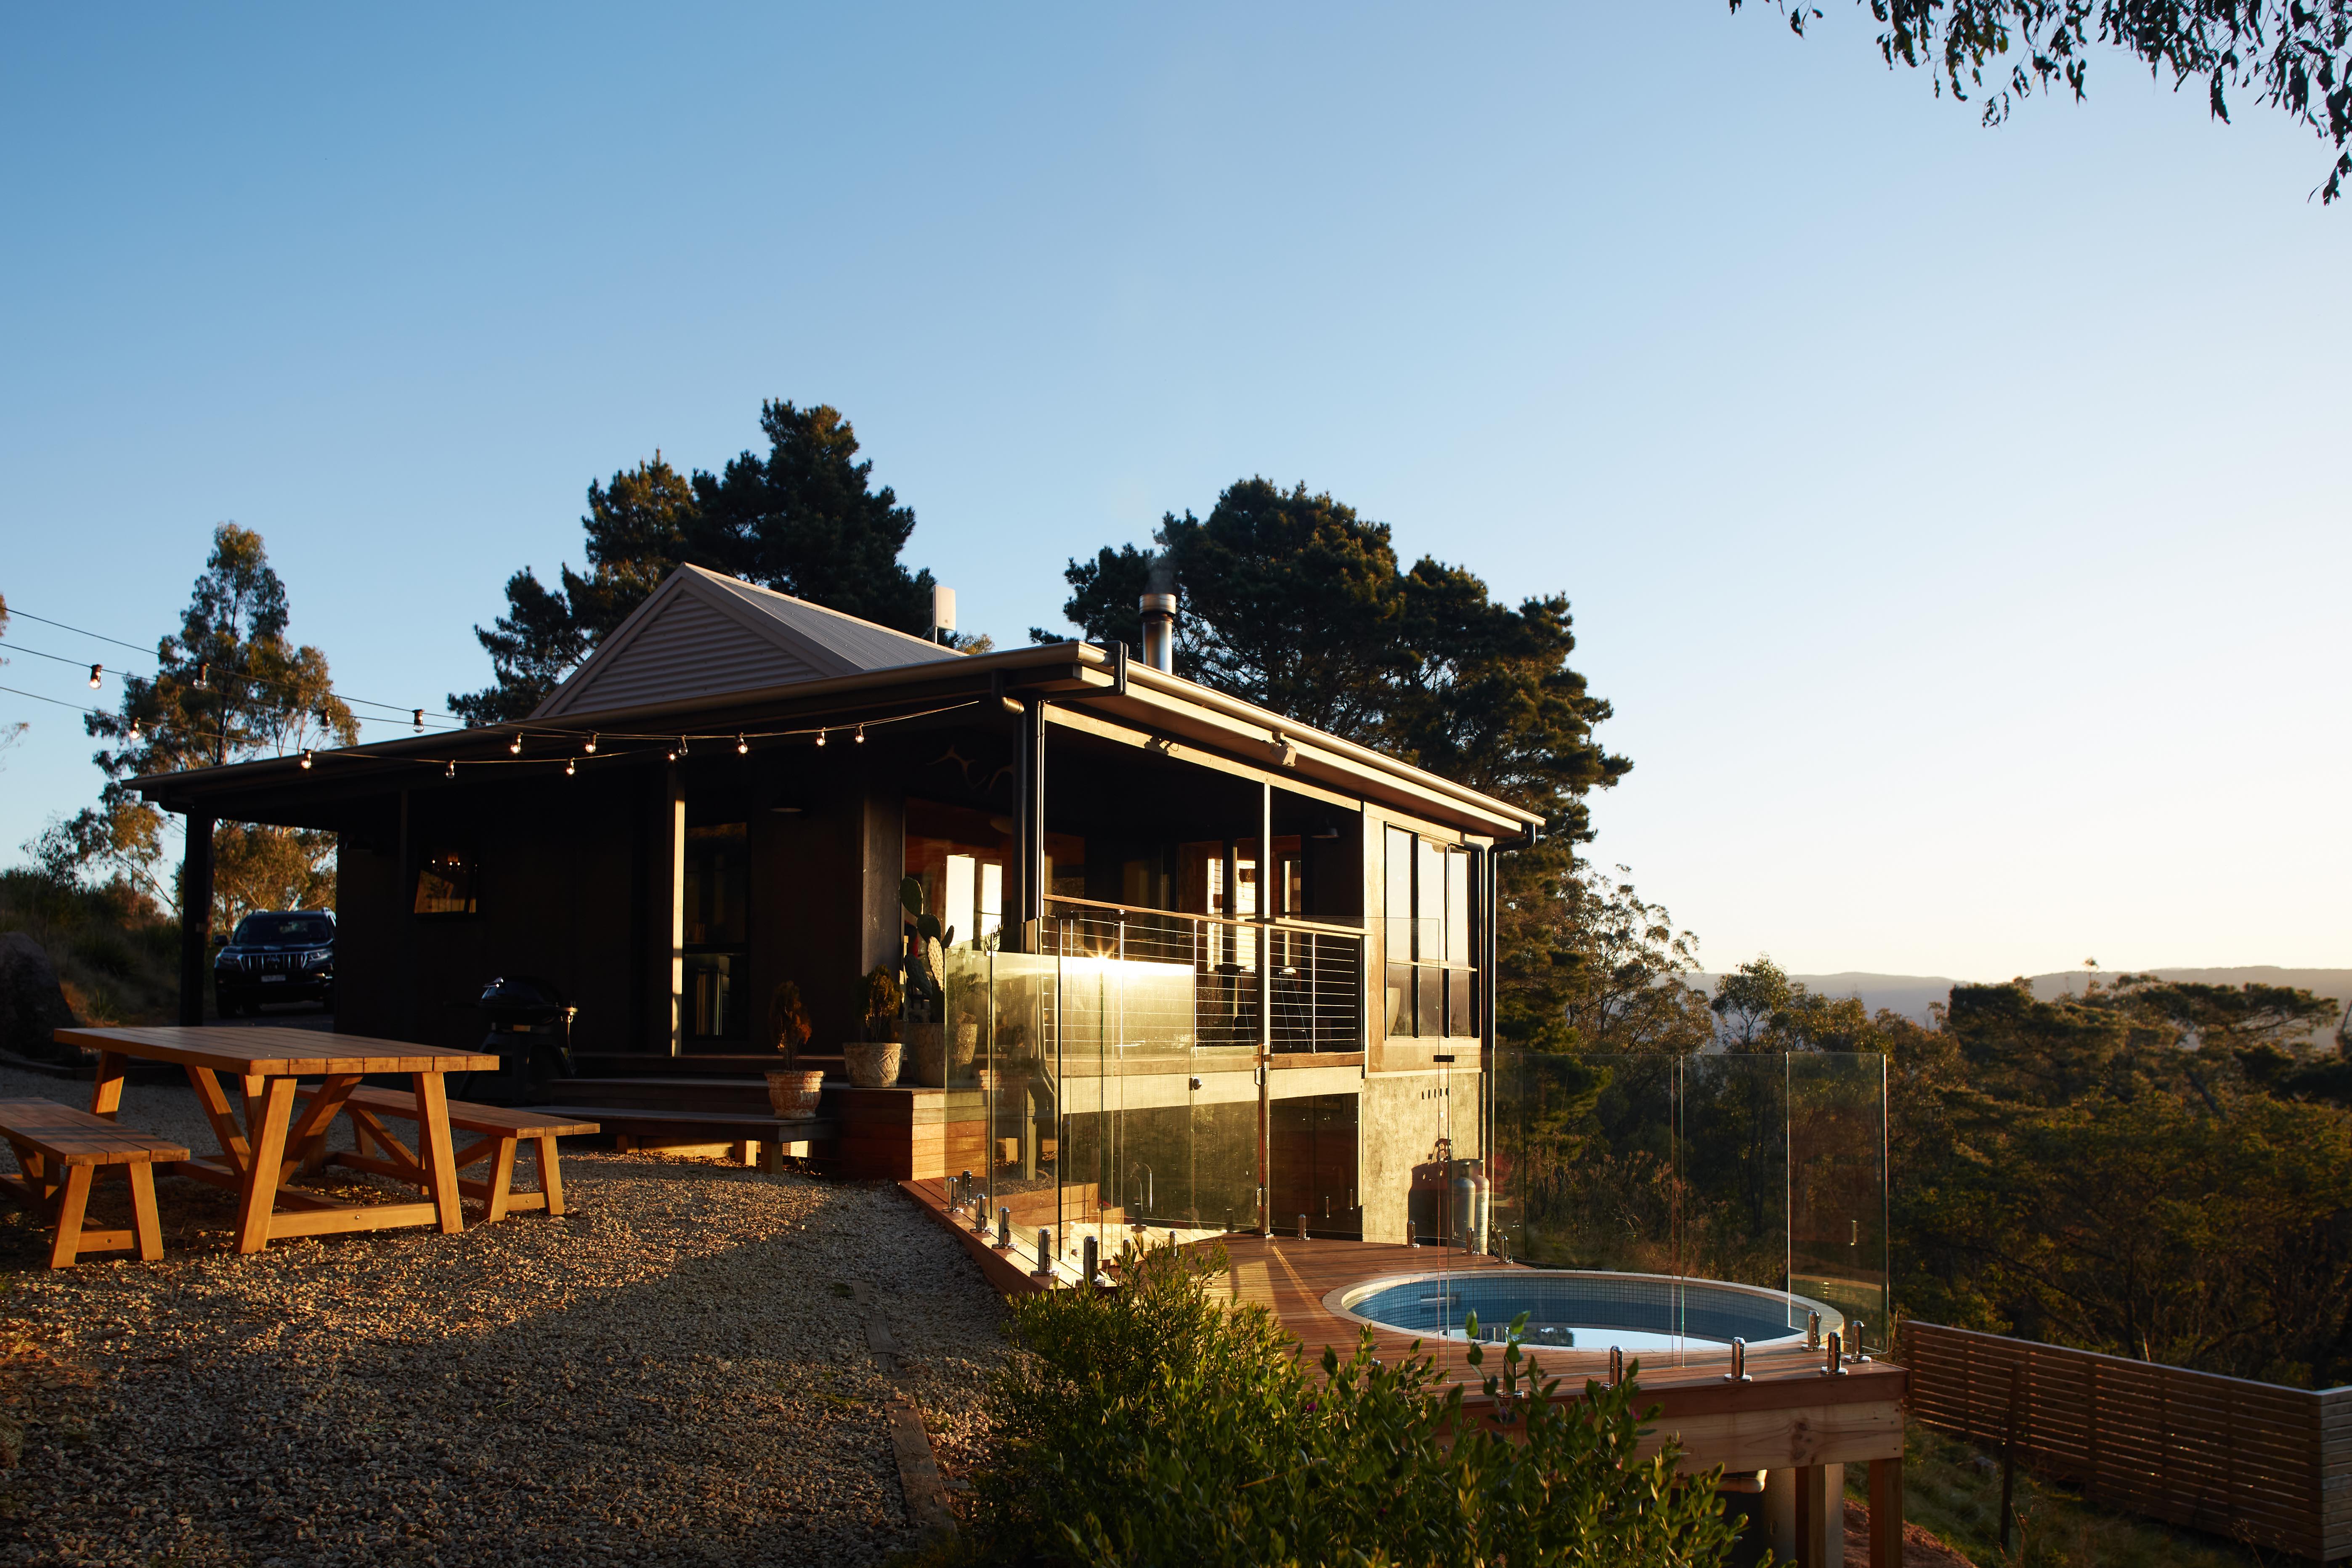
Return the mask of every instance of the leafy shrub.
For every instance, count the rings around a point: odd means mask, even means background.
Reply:
[[[1461,1388],[1438,1376],[1433,1358],[1416,1354],[1390,1368],[1374,1358],[1370,1332],[1347,1360],[1326,1349],[1320,1376],[1300,1363],[1297,1345],[1260,1306],[1227,1311],[1209,1293],[1226,1259],[1169,1247],[1125,1255],[1119,1290],[1043,1292],[1014,1302],[1014,1333],[1022,1350],[989,1393],[999,1443],[993,1465],[977,1475],[971,1521],[949,1559],[975,1563],[1113,1563],[1200,1568],[1330,1563],[1403,1568],[1486,1563],[1705,1567],[1725,1562],[1736,1530],[1717,1510],[1714,1473],[1677,1483],[1675,1444],[1642,1460],[1633,1382],[1611,1390],[1588,1382],[1582,1400],[1560,1398],[1512,1338],[1486,1387],[1519,1403],[1516,1436],[1499,1437],[1464,1415]]]

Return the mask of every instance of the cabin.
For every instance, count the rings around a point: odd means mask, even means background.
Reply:
[[[1094,1235],[1143,1224],[1192,1235],[1238,1229],[1398,1242],[1467,1224],[1454,1194],[1476,1175],[1492,1110],[1494,857],[1538,830],[1534,814],[1174,675],[1167,656],[1171,605],[1142,606],[1145,656],[1070,641],[972,656],[697,567],[679,568],[525,721],[148,778],[145,797],[186,819],[183,1022],[202,1023],[215,821],[322,828],[339,835],[337,1028],[425,1045],[475,1047],[486,1027],[476,1000],[494,977],[535,976],[575,1007],[567,1102],[688,1111],[761,1100],[779,1045],[771,1016],[780,985],[796,985],[815,1031],[802,1065],[835,1062],[865,1025],[865,974],[903,963],[915,928],[901,893],[909,878],[947,936],[928,1039],[887,1089],[827,1079],[820,1131],[796,1152],[845,1175],[962,1182],[995,1213]]]

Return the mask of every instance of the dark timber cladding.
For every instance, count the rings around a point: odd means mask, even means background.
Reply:
[[[814,1031],[810,1053],[829,1058],[862,1024],[861,976],[902,954],[901,879],[913,878],[945,926],[1008,952],[1150,963],[1178,1048],[1205,1053],[1197,1073],[1124,1079],[1118,1103],[1137,1137],[1229,1139],[1195,1176],[1220,1183],[1213,1211],[1338,1234],[1402,1240],[1409,1222],[1442,1228],[1451,1163],[1480,1158],[1492,1020],[1492,853],[1538,827],[1534,814],[1108,650],[1072,642],[970,656],[703,571],[681,569],[525,720],[451,732],[143,779],[143,795],[190,819],[183,1006],[197,1021],[206,970],[210,824],[216,820],[312,827],[338,834],[337,1027],[444,1048],[473,1049],[484,1036],[474,998],[496,976],[543,980],[576,1009],[572,1049],[628,1073],[755,1074],[772,1044],[768,1013],[787,981],[799,988]],[[938,1175],[949,1146],[992,1161],[1008,1146],[1025,1183],[1103,1147],[1079,1119],[1104,1116],[1053,1077],[991,1131],[957,1110],[965,1079],[887,1092],[944,1092],[938,1136],[900,1139],[908,1177]],[[845,1150],[875,1128],[845,1128]]]

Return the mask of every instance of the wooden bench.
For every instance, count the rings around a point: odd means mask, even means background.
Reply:
[[[551,1115],[543,1110],[509,1109],[453,1100],[446,1103],[451,1129],[484,1135],[476,1142],[455,1152],[454,1162],[459,1172],[487,1158],[493,1163],[486,1179],[458,1178],[459,1192],[485,1205],[484,1223],[497,1221],[509,1212],[544,1210],[553,1216],[565,1213],[556,1141],[561,1136],[592,1134],[602,1131],[597,1122]],[[384,1119],[415,1122],[419,1118],[414,1091],[361,1087],[352,1089],[341,1109],[352,1120],[357,1152],[329,1154],[323,1148],[323,1130],[310,1140],[302,1162],[310,1169],[330,1163],[383,1174],[422,1188],[429,1185],[422,1159],[384,1127]],[[540,1191],[517,1193],[511,1189],[518,1143],[526,1137],[535,1142]],[[297,1095],[305,1104],[320,1091],[317,1086],[304,1085]]]
[[[40,1099],[0,1099],[0,1131],[15,1151],[22,1175],[0,1175],[0,1184],[37,1211],[53,1214],[55,1229],[48,1267],[70,1267],[82,1252],[136,1250],[142,1260],[159,1261],[163,1252],[153,1180],[155,1163],[186,1162],[191,1152],[162,1138],[121,1126],[104,1117]],[[94,1173],[101,1166],[122,1166],[130,1184],[133,1220],[132,1230],[87,1230],[82,1224]]]

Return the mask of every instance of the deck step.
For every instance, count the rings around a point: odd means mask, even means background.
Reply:
[[[779,1118],[773,1115],[684,1110],[616,1110],[612,1108],[579,1105],[551,1105],[525,1108],[539,1115],[596,1120],[604,1132],[652,1136],[709,1135],[714,1139],[772,1141],[788,1143],[834,1139],[837,1129],[831,1118]]]
[[[764,1078],[573,1078],[549,1084],[546,1090],[561,1094],[568,1103],[583,1106],[643,1110],[669,1110],[773,1116]]]

